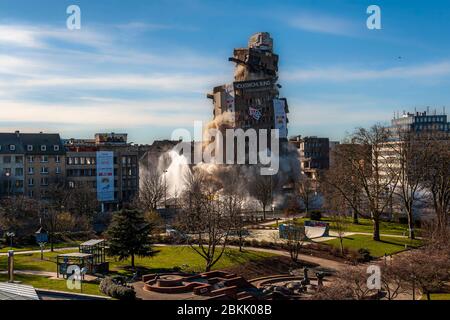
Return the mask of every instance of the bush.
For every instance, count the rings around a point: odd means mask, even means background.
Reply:
[[[367,262],[371,260],[372,258],[369,250],[365,248],[361,248],[358,250],[358,254],[360,255],[361,262]]]
[[[309,217],[311,220],[320,221],[322,217],[322,216],[321,212],[317,210],[314,210],[310,212]]]
[[[101,292],[113,298],[121,300],[136,300],[136,294],[134,288],[123,285],[126,283],[126,279],[122,277],[107,277],[102,280],[99,287]]]

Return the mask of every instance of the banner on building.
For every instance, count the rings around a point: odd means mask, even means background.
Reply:
[[[256,120],[259,121],[262,116],[262,113],[261,108],[249,107],[249,115]]]
[[[287,136],[287,124],[285,108],[285,100],[279,99],[274,99],[273,101],[274,109],[274,113],[275,129],[279,129],[279,137],[282,138],[286,138]]]
[[[107,201],[114,201],[114,153],[111,151],[100,151],[96,153],[97,184],[97,197],[98,201],[102,202]]]
[[[225,87],[224,95],[225,101],[225,116],[224,120],[230,124],[230,125],[234,125],[235,119],[235,96],[234,85],[232,84],[226,84]]]

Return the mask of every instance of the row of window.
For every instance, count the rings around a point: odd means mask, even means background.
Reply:
[[[48,186],[49,184],[49,178],[45,177],[41,177],[40,180],[40,186]],[[35,184],[35,179],[33,178],[28,178],[28,185],[29,187],[33,187]]]
[[[427,122],[443,122],[445,121],[445,117],[443,116],[438,116],[436,117],[418,117],[416,118],[416,122],[422,122],[420,123]]]
[[[69,165],[95,165],[96,163],[96,157],[67,157],[65,162]],[[123,166],[135,164],[137,163],[137,159],[136,157],[128,156],[124,156],[121,158],[122,164]],[[113,157],[113,163],[117,165],[117,157]]]
[[[21,177],[25,174],[23,168],[15,168],[14,171],[14,176],[17,177]],[[3,168],[3,176],[8,177],[12,176],[12,168]],[[49,174],[50,172],[49,168],[47,167],[41,167],[40,170],[40,174]],[[32,175],[36,172],[35,171],[34,167],[29,167],[27,171],[28,175]],[[57,174],[61,174],[61,167],[56,167],[55,169],[55,173]]]
[[[9,150],[11,151],[15,151],[16,149],[16,145],[12,144],[11,143],[8,147]],[[27,151],[31,152],[32,151],[34,150],[34,146],[32,145],[27,145]],[[41,145],[40,147],[40,151],[47,151],[47,145]],[[58,151],[60,150],[60,146],[58,145],[53,145],[53,151]],[[2,147],[0,144],[0,151]]]
[[[17,164],[22,164],[23,162],[23,157],[21,156],[3,156],[3,162],[4,164],[8,164],[14,162]]]

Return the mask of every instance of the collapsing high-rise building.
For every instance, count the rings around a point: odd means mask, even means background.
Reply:
[[[288,108],[287,99],[278,97],[281,86],[277,84],[278,76],[278,55],[273,53],[273,40],[266,31],[252,35],[246,48],[235,48],[233,56],[228,59],[236,64],[233,83],[215,87],[212,94],[207,95],[213,100],[214,108],[214,121],[219,129],[254,129],[258,132],[262,129],[266,129],[269,136],[271,129],[279,129],[280,147],[287,139],[287,118]],[[270,142],[270,137],[266,140]]]

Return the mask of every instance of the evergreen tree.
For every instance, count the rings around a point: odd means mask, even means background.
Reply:
[[[142,257],[151,256],[155,254],[151,246],[151,241],[150,236],[152,228],[152,225],[146,222],[143,214],[136,210],[124,209],[113,214],[112,221],[107,231],[107,235],[109,242],[109,252],[111,255],[116,256],[122,261],[131,257],[131,267],[135,269],[135,255]]]

